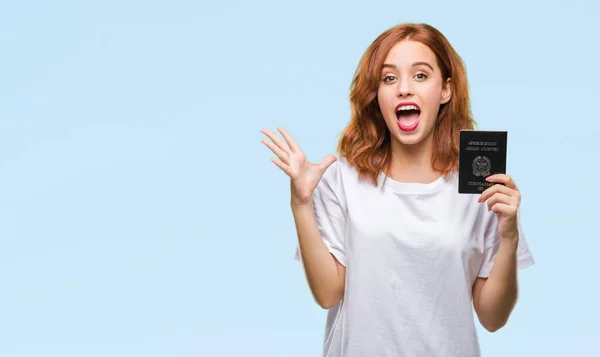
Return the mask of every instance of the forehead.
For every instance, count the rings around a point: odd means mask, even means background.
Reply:
[[[385,59],[384,63],[389,64],[393,64],[399,67],[409,67],[416,62],[427,62],[437,68],[437,63],[435,55],[429,47],[420,42],[405,40],[394,45],[388,53]]]

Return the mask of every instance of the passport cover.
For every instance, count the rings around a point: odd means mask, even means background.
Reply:
[[[493,174],[502,173],[506,173],[507,135],[507,131],[460,130],[458,192],[462,194],[480,194],[486,189],[496,183],[486,182],[485,178]]]

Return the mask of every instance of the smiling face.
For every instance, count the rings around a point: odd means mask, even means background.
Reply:
[[[430,136],[437,120],[440,105],[449,102],[451,95],[450,80],[444,81],[434,53],[430,48],[419,42],[406,40],[398,43],[391,49],[385,59],[381,73],[377,98],[380,109],[387,126],[390,131],[393,144],[413,145],[421,142]]]

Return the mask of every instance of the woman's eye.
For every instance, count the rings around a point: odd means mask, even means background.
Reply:
[[[417,73],[415,76],[415,78],[419,80],[423,80],[427,79],[428,76],[424,73]]]

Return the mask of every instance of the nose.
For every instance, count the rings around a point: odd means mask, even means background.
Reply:
[[[397,96],[400,97],[407,97],[413,95],[412,81],[408,78],[404,77],[403,79],[399,79],[397,83],[398,83],[397,88]]]

